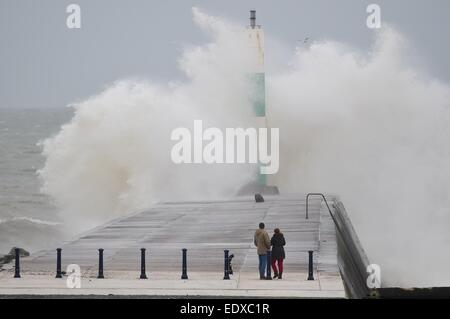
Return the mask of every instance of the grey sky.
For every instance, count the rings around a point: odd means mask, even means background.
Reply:
[[[426,68],[433,75],[446,82],[450,82],[450,65],[447,60],[450,55],[450,0],[421,1],[403,0],[376,1],[344,0],[335,1],[313,0],[304,1],[244,0],[127,0],[0,0],[0,107],[18,108],[61,107],[72,101],[94,94],[113,81],[121,78],[136,76],[166,81],[180,78],[176,60],[185,44],[195,44],[204,42],[204,37],[192,21],[191,7],[196,6],[213,15],[220,15],[237,22],[248,23],[248,10],[256,8],[258,22],[264,26],[266,34],[289,46],[293,47],[306,36],[316,39],[332,39],[349,43],[366,50],[372,42],[372,31],[365,26],[367,4],[378,3],[382,9],[382,21],[392,24],[410,39]],[[72,31],[66,27],[66,7],[71,3],[80,4],[82,13],[82,29]]]

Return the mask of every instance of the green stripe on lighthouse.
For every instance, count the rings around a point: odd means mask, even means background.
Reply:
[[[251,81],[253,85],[253,92],[252,100],[253,108],[254,112],[257,117],[264,117],[266,116],[265,93],[265,74],[263,73],[255,73],[251,75]]]

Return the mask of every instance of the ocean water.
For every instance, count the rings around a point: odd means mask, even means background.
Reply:
[[[62,107],[55,109],[10,109],[0,108],[0,254],[7,253],[14,246],[23,248],[32,252],[51,247],[64,238],[65,232],[61,231],[62,222],[50,198],[41,192],[42,182],[36,173],[44,164],[45,158],[41,155],[42,146],[38,145],[40,141],[57,133],[60,129],[61,125],[67,122],[73,116],[73,111],[68,108]]]

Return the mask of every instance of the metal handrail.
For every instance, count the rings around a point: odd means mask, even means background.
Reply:
[[[329,206],[327,201],[325,197],[322,193],[308,193],[306,197],[306,219],[309,219],[308,208],[309,204],[308,206],[309,200],[309,196],[321,196],[325,202],[329,212],[334,222],[335,222],[334,217]]]

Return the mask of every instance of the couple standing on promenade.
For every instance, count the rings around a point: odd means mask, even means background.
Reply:
[[[266,278],[267,259],[267,255],[271,250],[271,265],[273,269],[274,273],[274,278],[282,279],[283,267],[283,261],[285,258],[285,254],[284,247],[286,243],[285,240],[284,235],[281,233],[279,228],[276,228],[273,235],[271,239],[269,239],[269,235],[265,229],[265,223],[260,223],[258,228],[255,233],[254,238],[254,243],[257,248],[257,253],[259,257],[259,271],[261,280],[266,279],[272,279],[267,277]]]

